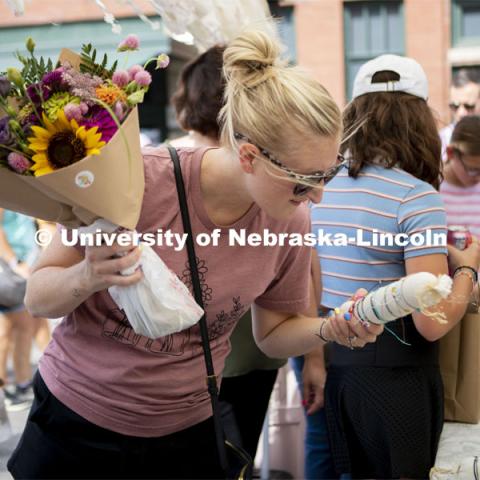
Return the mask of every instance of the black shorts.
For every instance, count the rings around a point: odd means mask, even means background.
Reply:
[[[8,469],[14,478],[33,479],[102,478],[151,478],[164,479],[223,478],[216,448],[214,426],[212,418],[184,430],[163,437],[149,438],[127,436],[103,428],[91,423],[61,403],[49,390],[38,372],[34,379],[35,398],[22,436],[8,463]]]

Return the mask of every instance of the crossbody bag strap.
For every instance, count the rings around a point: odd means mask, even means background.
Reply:
[[[184,230],[187,235],[187,251],[195,300],[205,312],[197,264],[195,250],[191,225],[180,162],[176,149],[171,146],[167,146],[173,163],[178,196]],[[221,465],[226,473],[228,465],[225,443],[218,402],[218,389],[217,378],[215,374],[211,352],[206,317],[206,312],[199,321],[203,349],[207,375],[207,385],[211,400],[215,430],[217,446]]]

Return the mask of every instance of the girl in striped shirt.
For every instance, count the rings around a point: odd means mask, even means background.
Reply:
[[[445,204],[448,225],[457,225],[466,226],[475,236],[480,236],[480,116],[467,116],[457,123],[453,132],[450,144],[447,148],[447,161],[444,167],[444,180],[439,188]]]
[[[318,248],[322,270],[323,292],[322,302],[328,309],[346,301],[359,286],[372,290],[412,273],[423,271],[439,274],[448,273],[446,245],[430,244],[429,233],[446,233],[445,211],[439,192],[441,161],[441,147],[434,119],[427,104],[428,86],[426,77],[420,65],[412,59],[384,54],[362,66],[354,82],[353,100],[344,111],[345,131],[350,132],[343,144],[343,152],[350,162],[325,188],[323,201],[312,209],[312,225],[317,232],[344,234],[349,238],[347,246],[326,244]],[[457,301],[440,303],[449,323],[441,324],[418,312],[388,324],[389,330],[380,335],[376,344],[361,350],[355,348],[354,337],[349,348],[332,344],[325,393],[325,409],[332,453],[338,475],[351,473],[353,478],[427,478],[434,461],[443,422],[443,387],[438,365],[438,339],[447,333],[464,315],[480,261],[480,249],[477,240],[466,251],[450,250],[450,259],[454,270],[453,292]],[[402,243],[368,244],[377,234],[402,235]],[[362,234],[361,241],[356,235],[360,230]]]

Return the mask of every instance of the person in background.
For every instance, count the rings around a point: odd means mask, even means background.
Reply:
[[[251,312],[249,311],[242,316],[230,338],[231,351],[225,362],[219,398],[221,402],[224,426],[227,437],[243,447],[254,460],[271,394],[279,368],[285,364],[286,360],[268,358],[257,346],[253,337]],[[220,133],[218,119],[223,102],[225,82],[222,72],[224,46],[213,46],[185,66],[181,73],[179,84],[172,100],[176,113],[178,124],[189,134],[169,142],[173,147],[187,147],[218,146]]]
[[[7,361],[11,344],[12,348],[13,365],[15,380],[13,388],[6,385],[4,389],[7,409],[11,411],[28,408],[33,400],[32,383],[31,352],[33,338],[36,327],[36,321],[26,309],[24,303],[11,308],[0,307],[0,328],[0,377],[6,384],[7,378]],[[9,263],[12,268],[26,278],[30,275],[30,269],[38,254],[38,247],[35,242],[36,225],[34,219],[16,212],[0,209],[0,255]]]
[[[450,89],[450,99],[449,106],[451,114],[451,123],[445,127],[440,132],[440,136],[442,143],[442,157],[445,162],[446,159],[446,150],[447,146],[450,142],[451,136],[456,123],[466,116],[473,115],[480,115],[480,81],[476,78],[467,69],[461,69],[453,75],[452,85]]]
[[[439,188],[445,205],[447,217],[447,225],[458,225],[466,227],[475,236],[480,237],[480,115],[465,116],[455,125],[449,145],[446,150],[447,158],[443,171],[444,180]]]
[[[303,356],[291,358],[290,362],[297,381],[304,409],[306,425],[304,443],[304,474],[305,480],[331,480],[339,478],[335,471],[328,437],[324,406],[324,392],[327,374],[326,369],[326,357],[327,349],[323,345]],[[321,302],[322,288],[321,275],[319,261],[316,251],[314,249],[312,259],[312,274],[318,313],[321,316],[328,314],[328,309],[322,308]]]
[[[446,216],[441,196],[438,192],[441,170],[441,145],[434,118],[428,104],[428,82],[422,67],[412,59],[393,55],[382,55],[362,65],[354,80],[353,99],[344,111],[345,138],[341,149],[348,163],[326,187],[322,201],[311,209],[314,232],[320,229],[332,235],[341,234],[350,239],[348,245],[321,245],[317,248],[321,264],[323,288],[322,304],[331,309],[348,300],[360,286],[371,291],[414,273],[448,274],[446,245],[428,243],[428,231],[446,234]],[[329,437],[337,475],[350,474],[352,478],[427,478],[434,463],[443,424],[443,387],[438,364],[438,340],[458,323],[466,311],[480,261],[480,246],[476,239],[467,250],[448,249],[453,275],[453,294],[435,307],[445,314],[447,322],[441,323],[420,312],[389,322],[375,344],[357,351],[354,340],[348,347],[331,345],[325,393],[325,408]],[[407,242],[374,244],[374,231],[395,235],[406,234]],[[364,242],[355,242],[360,229]],[[419,236],[424,243],[419,245]]]
[[[42,317],[40,318],[36,318],[36,328],[34,334],[34,340],[37,347],[42,353],[45,350],[51,338],[51,329],[50,324],[48,319]],[[39,230],[41,229],[49,232],[52,238],[56,231],[56,225],[55,223],[39,219],[35,219]],[[43,244],[42,248],[44,249],[48,246]]]

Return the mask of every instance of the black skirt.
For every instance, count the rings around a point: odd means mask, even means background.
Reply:
[[[424,339],[419,337],[412,323],[406,321],[406,338],[412,345],[407,348],[396,341],[385,350],[384,342],[390,343],[392,337],[386,332],[379,337],[379,345],[375,347],[370,346],[366,350],[378,348],[377,354],[367,355],[359,349],[352,352],[341,347],[340,354],[332,355],[334,363],[329,366],[325,391],[325,408],[330,444],[336,470],[338,474],[350,473],[352,478],[393,479],[397,478],[426,479],[434,462],[443,425],[443,385],[436,359],[434,344],[424,344],[425,350],[431,350],[427,355],[420,355]],[[404,355],[414,360],[397,366],[395,359],[403,358],[401,352],[394,351],[405,347],[414,355]],[[377,355],[383,348],[388,355]],[[372,358],[371,365],[364,359],[368,356]],[[403,330],[405,325],[394,325]],[[351,354],[351,362],[347,361]]]
[[[429,472],[434,463],[443,424],[443,387],[438,367],[400,367],[396,368],[372,367],[331,367],[328,373],[325,394],[326,415],[330,444],[337,474],[350,473],[353,478],[366,478],[387,479],[398,478],[421,479],[428,478]]]

